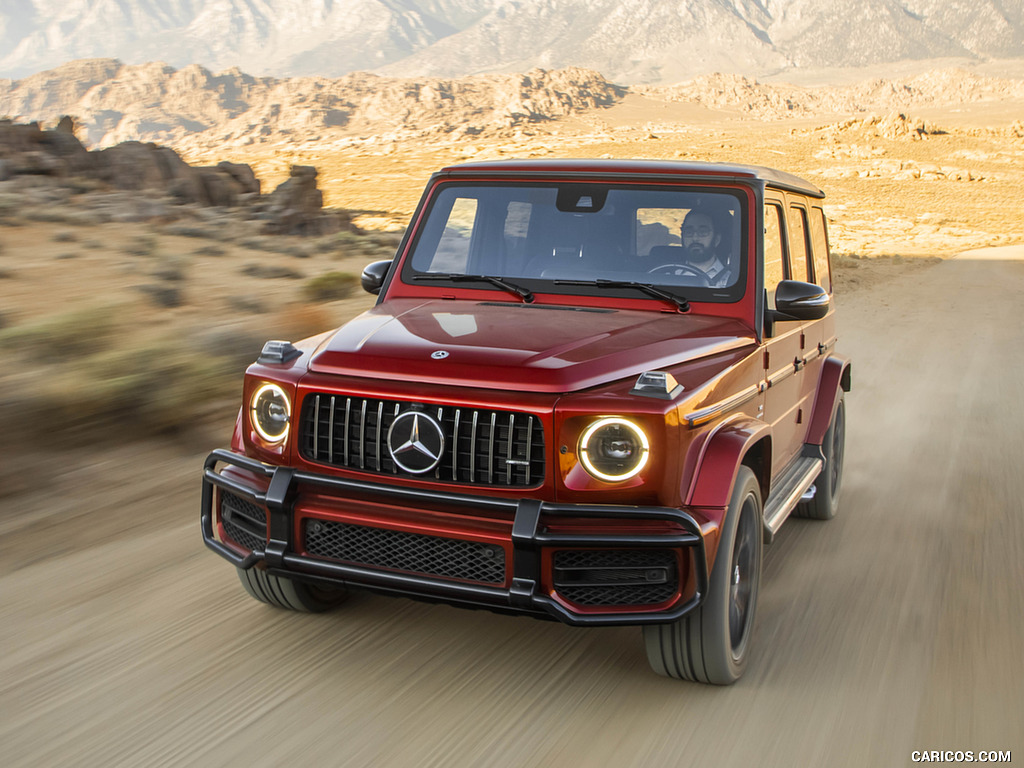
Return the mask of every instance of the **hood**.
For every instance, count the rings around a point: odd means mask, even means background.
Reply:
[[[651,370],[657,370],[754,344],[753,333],[736,320],[646,311],[581,308],[554,305],[442,300],[400,299],[384,302],[346,324],[326,340],[313,355],[308,369],[317,373],[542,393],[563,393],[581,390]]]

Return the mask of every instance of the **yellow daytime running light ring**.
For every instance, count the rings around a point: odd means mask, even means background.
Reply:
[[[251,399],[250,412],[250,421],[254,429],[261,438],[269,443],[278,443],[285,439],[289,429],[291,413],[291,403],[287,394],[279,385],[267,383],[258,388]],[[280,428],[275,429],[275,421]]]
[[[587,472],[597,479],[609,482],[620,482],[631,478],[640,473],[647,464],[650,448],[647,436],[639,426],[623,418],[609,417],[600,419],[589,426],[584,432],[580,439],[578,452],[582,463]],[[592,456],[591,442],[600,431],[610,427],[620,427],[635,439],[638,449],[638,454],[635,458],[635,463],[625,472],[614,474],[598,467],[595,461],[601,461],[600,457]]]

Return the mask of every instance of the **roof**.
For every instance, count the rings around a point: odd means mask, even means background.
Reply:
[[[657,176],[682,179],[721,180],[731,179],[762,182],[768,186],[790,190],[818,198],[824,197],[824,192],[814,185],[792,174],[763,166],[710,162],[689,162],[658,160],[617,159],[545,159],[541,160],[508,160],[475,162],[446,167],[440,171],[441,176],[472,177],[487,175],[529,176],[535,178],[549,176],[556,176],[563,179],[568,176],[600,177],[605,176],[622,176],[638,178]]]

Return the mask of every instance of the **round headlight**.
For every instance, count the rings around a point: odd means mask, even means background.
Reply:
[[[649,443],[646,435],[640,427],[624,419],[618,418],[604,418],[593,423],[585,431],[580,439],[579,454],[585,469],[594,477],[606,481],[615,482],[628,479],[639,473],[646,464],[649,454]]]
[[[284,390],[279,385],[267,383],[257,389],[252,398],[251,405],[251,421],[254,428],[261,438],[271,443],[279,442],[287,436],[290,418],[290,401]]]

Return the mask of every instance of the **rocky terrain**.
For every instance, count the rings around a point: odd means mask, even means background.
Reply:
[[[92,60],[73,63],[17,81],[0,82],[0,114],[19,120],[56,121],[62,114],[74,115],[88,144],[104,147],[129,140],[154,141],[177,146],[210,147],[340,139],[355,141],[369,137],[449,139],[489,131],[511,130],[527,123],[551,120],[614,103],[625,91],[590,71],[572,68],[554,71],[535,70],[525,74],[472,77],[459,80],[386,78],[360,72],[340,78],[255,78],[236,70],[215,74],[194,64],[179,71],[160,63],[132,66],[112,60]]]
[[[962,69],[950,68],[902,78],[869,78],[851,85],[827,87],[801,87],[780,83],[761,83],[749,77],[717,74],[698,77],[680,84],[660,86],[637,86],[631,89],[637,93],[676,102],[694,104],[717,110],[728,109],[762,120],[854,113],[889,113],[935,107],[1024,100],[1024,80],[980,76]]]
[[[348,226],[348,218],[342,212],[325,212],[322,208],[322,194],[316,185],[317,169],[300,166],[290,167],[289,178],[268,195],[261,195],[261,183],[247,164],[222,161],[209,167],[188,165],[172,148],[130,140],[104,149],[88,151],[74,135],[74,121],[65,115],[53,130],[42,130],[38,123],[21,124],[0,120],[0,182],[8,182],[9,195],[24,195],[23,200],[31,200],[34,190],[56,195],[66,201],[72,193],[79,193],[79,207],[93,208],[92,222],[170,220],[194,216],[197,207],[241,210],[243,218],[257,222],[264,234],[322,234],[339,231]]]
[[[320,147],[341,150],[377,143],[414,140],[431,143],[461,142],[467,137],[509,137],[571,117],[599,119],[602,112],[632,96],[711,110],[726,116],[771,120],[905,113],[932,108],[970,108],[987,105],[1024,103],[1024,79],[982,76],[962,69],[946,69],[900,78],[874,78],[845,86],[809,87],[763,82],[737,75],[707,75],[670,86],[618,86],[594,71],[577,68],[451,79],[383,77],[360,72],[335,79],[317,77],[281,79],[252,77],[236,69],[215,74],[195,64],[179,70],[164,64],[126,65],[112,59],[78,61],[16,81],[0,81],[0,117],[53,124],[63,115],[73,115],[81,138],[92,147],[105,147],[127,141],[159,142],[186,151],[212,151],[242,147],[316,142]]]

